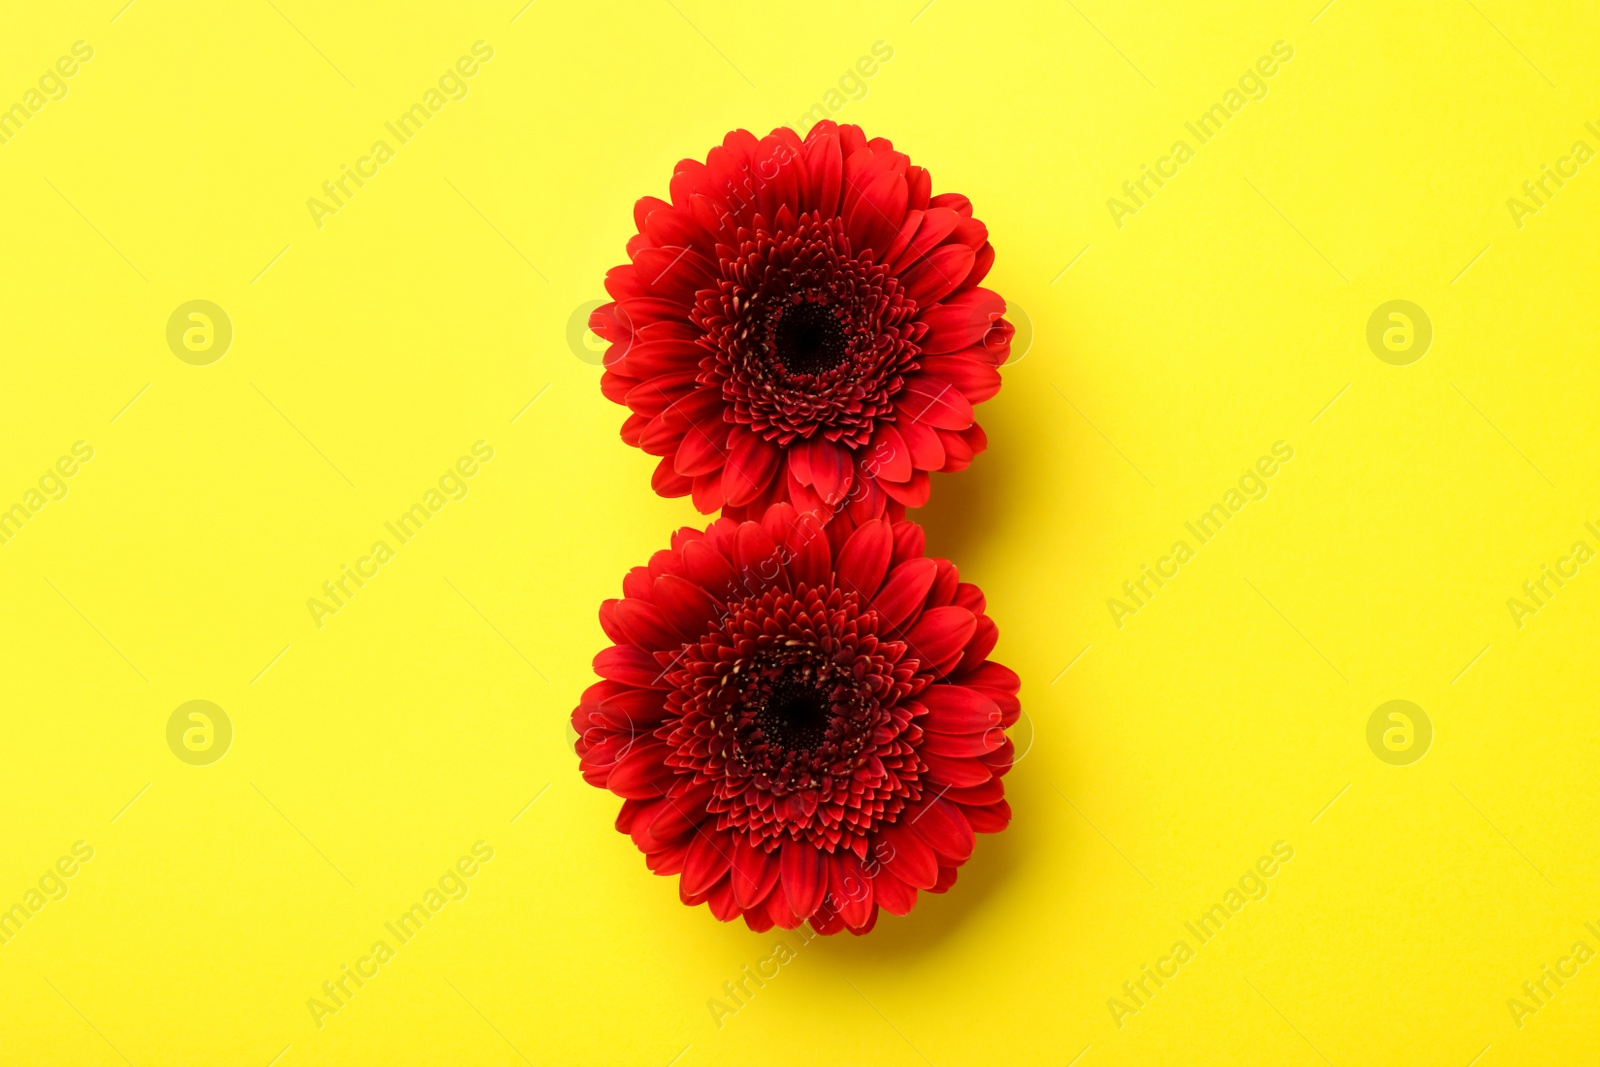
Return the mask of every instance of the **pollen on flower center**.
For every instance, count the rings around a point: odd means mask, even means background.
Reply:
[[[764,708],[757,715],[756,721],[768,743],[789,750],[813,750],[824,739],[831,715],[831,700],[828,693],[813,682],[786,677],[774,686]]]
[[[814,375],[830,370],[844,362],[847,357],[846,334],[835,312],[826,305],[808,300],[785,307],[777,321],[773,341],[775,356],[788,373]]]

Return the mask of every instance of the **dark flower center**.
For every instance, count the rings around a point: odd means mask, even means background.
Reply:
[[[691,321],[704,332],[698,341],[709,357],[700,361],[699,383],[719,389],[728,407],[723,417],[782,447],[821,434],[853,451],[867,446],[880,420],[890,419],[907,378],[919,369],[917,340],[926,329],[917,319],[917,307],[891,269],[868,253],[854,253],[842,220],[808,214],[797,220],[786,218],[778,231],[740,229],[736,246],[720,249],[719,284],[698,291]]]
[[[787,373],[813,375],[832,369],[845,361],[848,354],[845,332],[835,314],[825,304],[804,301],[785,308],[778,320],[774,334],[775,355]]]
[[[813,682],[786,676],[773,686],[764,708],[757,713],[756,722],[769,744],[792,751],[814,749],[824,738],[831,716],[832,702],[828,693]]]
[[[908,699],[928,682],[903,642],[879,639],[877,612],[862,607],[858,593],[797,582],[792,589],[773,589],[729,604],[726,617],[699,641],[687,645],[668,675],[667,716],[654,733],[670,750],[664,762],[693,783],[713,787],[706,806],[722,828],[736,828],[757,844],[788,837],[831,849],[843,842],[859,840],[921,796],[920,778],[926,769],[917,753],[913,719],[921,709]]]

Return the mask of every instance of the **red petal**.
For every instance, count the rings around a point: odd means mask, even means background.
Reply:
[[[636,437],[637,446],[649,454],[660,456],[675,456],[683,435],[683,428],[673,426],[668,424],[664,416],[656,416],[643,429],[638,431]]]
[[[815,516],[798,514],[791,507],[792,519],[788,524],[784,540],[790,559],[788,567],[793,582],[815,586],[827,581],[832,569],[832,552],[822,524]]]
[[[978,424],[974,423],[971,427],[955,433],[960,438],[970,454],[975,455],[987,449],[987,435]]]
[[[896,915],[907,915],[916,902],[917,890],[896,877],[886,869],[880,871],[874,879],[874,899],[884,910]]]
[[[923,351],[931,355],[955,352],[978,343],[996,320],[1004,314],[1005,306],[1003,299],[988,289],[975,288],[962,291],[946,302],[923,311],[919,318],[929,329],[919,343]]]
[[[650,211],[638,229],[646,234],[654,245],[665,248],[670,246],[691,247],[706,255],[714,254],[715,240],[709,232],[694,219],[692,212],[678,209],[657,201],[658,209]]]
[[[619,403],[626,406],[628,394],[638,388],[638,383],[625,374],[614,373],[609,367],[600,372],[600,394],[612,403]],[[636,410],[622,426],[622,440],[631,444],[638,441],[637,419],[643,418]],[[634,440],[629,440],[630,429],[634,435]]]
[[[616,607],[621,601],[617,599],[607,599],[599,606],[598,617],[601,626],[607,637],[615,644],[630,644],[629,639],[625,630],[621,627],[616,618]]]
[[[937,568],[933,561],[919,556],[899,564],[890,572],[881,589],[873,599],[872,604],[889,630],[897,627],[920,609],[937,573]]]
[[[648,217],[653,211],[671,206],[664,201],[654,196],[645,196],[637,200],[633,209],[633,215],[636,229],[641,232],[645,230]]]
[[[680,889],[680,895],[698,896],[707,892],[728,871],[731,860],[731,839],[727,835],[702,827],[691,842],[687,851]]]
[[[841,588],[858,592],[865,598],[871,598],[881,586],[891,558],[893,546],[893,535],[888,523],[876,520],[861,525],[848,539],[841,550],[835,565],[836,580]]]
[[[683,641],[690,642],[698,640],[707,633],[719,615],[719,604],[699,584],[675,575],[664,575],[656,580],[652,588],[652,599],[664,622],[672,627]]]
[[[697,290],[713,286],[716,280],[716,268],[701,255],[688,247],[643,249],[635,256],[633,262],[637,271],[653,295],[687,305],[693,303]]]
[[[812,193],[816,209],[823,219],[836,215],[843,185],[843,157],[840,142],[833,122],[823,122],[813,127],[807,137],[806,165],[810,173]]]
[[[963,676],[962,684],[985,689],[998,691],[1014,695],[1020,690],[1021,681],[1019,676],[1009,668],[994,662],[987,662],[974,668]]]
[[[781,879],[790,908],[802,919],[811,917],[821,904],[826,890],[828,869],[825,855],[812,845],[792,840],[783,842],[781,857]]]
[[[620,727],[625,723],[632,727],[654,727],[665,715],[665,694],[659,690],[638,689],[629,687],[603,699],[598,705],[598,710],[608,722],[614,722]]]
[[[695,373],[686,371],[678,373],[655,376],[630,387],[623,397],[623,401],[634,413],[652,418],[661,414],[674,403],[691,393],[697,386]],[[629,381],[609,368],[603,375],[603,384],[608,388],[614,388],[614,383]]]
[[[872,476],[895,482],[905,482],[912,476],[913,466],[908,445],[892,423],[880,422],[861,467]]]
[[[945,462],[944,448],[936,432],[930,425],[907,418],[903,418],[895,424],[909,450],[911,461],[916,469],[926,471],[938,470]]]
[[[650,810],[646,815],[635,822],[630,836],[637,848],[646,855],[684,848],[684,842],[677,840],[662,840],[655,837],[653,831],[654,824],[649,818],[669,804],[668,798],[663,797],[654,802],[648,802]],[[626,801],[637,805],[641,801]]]
[[[1002,734],[1002,738],[997,748],[990,752],[978,757],[994,777],[999,777],[1009,772],[1013,765],[1015,753],[1015,746],[1013,741]]]
[[[852,466],[850,451],[844,446],[818,437],[798,447],[805,451],[810,470],[810,482],[827,504],[837,504],[851,484]]]
[[[931,196],[931,175],[924,167],[910,166],[907,171],[907,179],[910,192],[909,204],[913,208],[925,211],[930,206]]]
[[[971,270],[976,258],[975,249],[962,244],[946,244],[939,247],[901,276],[901,281],[907,288],[910,298],[923,306],[939,301],[956,289]]]
[[[651,837],[660,842],[675,842],[690,835],[706,817],[703,806],[711,794],[708,786],[679,798],[667,797],[665,803],[659,808],[649,829]]]
[[[960,432],[939,431],[944,439],[948,455],[945,470],[950,471],[964,469],[977,454],[987,448],[987,438],[980,426],[975,423],[970,428]]]
[[[828,905],[837,911],[848,927],[864,926],[870,919],[874,907],[871,881],[864,875],[858,859],[853,853],[841,850],[828,857],[829,881]]]
[[[660,419],[663,425],[670,429],[686,432],[696,424],[713,423],[723,418],[725,405],[719,389],[711,388],[698,388],[676,401],[661,413]]]
[[[603,339],[613,343],[613,348],[624,345],[635,336],[631,324],[614,300],[610,303],[602,305],[591,312],[588,322],[589,328]],[[631,264],[626,267],[617,269],[632,272]],[[618,352],[617,359],[623,354]]]
[[[682,870],[687,847],[681,845],[677,845],[655,853],[646,853],[646,860],[647,866],[655,875],[668,876],[679,874]]]
[[[722,508],[725,502],[721,489],[721,480],[720,471],[697,476],[693,479],[691,497],[696,509],[703,514],[711,514]]]
[[[941,664],[960,653],[977,628],[977,618],[967,609],[954,606],[944,606],[926,610],[907,633],[906,640],[913,654],[927,664]]]
[[[894,239],[877,261],[890,264],[897,274],[901,268],[897,262],[916,234],[922,223],[924,212],[911,205]]]
[[[838,127],[838,134],[843,152],[847,160],[851,156],[861,152],[867,147],[867,141],[860,127],[853,124],[843,124]]]
[[[766,902],[767,910],[775,925],[786,930],[795,929],[804,921],[802,917],[795,915],[788,902],[784,892],[773,892],[768,895]]]
[[[905,217],[909,193],[903,174],[887,169],[874,177],[849,207],[846,222],[846,229],[851,241],[852,250],[859,254],[871,249],[877,251],[879,259],[893,242],[894,237]]]
[[[664,672],[652,656],[630,645],[616,645],[600,651],[594,658],[593,667],[596,674],[610,680],[650,689],[666,689],[670,687],[664,679]]]
[[[634,745],[613,767],[606,783],[608,789],[620,796],[638,799],[650,799],[664,794],[676,777],[675,772],[663,762],[668,750],[664,745],[651,743]]]
[[[995,321],[976,347],[968,350],[978,355],[991,365],[997,367],[1003,366],[1008,362],[1016,330],[1014,325],[1005,319],[1001,318]]]
[[[825,906],[810,917],[809,922],[815,932],[821,935],[833,935],[846,927],[840,913]]]
[[[669,183],[669,189],[672,196],[672,205],[679,209],[695,194],[705,194],[710,191],[710,169],[698,160],[678,160],[677,166],[672,167],[672,179]]]
[[[940,471],[944,473],[953,473],[966,469],[973,459],[974,451],[956,431],[938,430],[939,435],[946,451],[946,462]]]
[[[927,687],[917,698],[930,712],[917,723],[923,730],[947,734],[983,734],[1002,726],[1000,710],[992,700],[980,692],[962,685],[948,684],[935,684]],[[997,741],[984,751],[991,750],[998,745]]]
[[[919,752],[919,756],[928,767],[928,779],[960,788],[964,788],[979,785],[992,777],[988,768],[976,758],[951,758],[928,752]]]
[[[746,522],[739,525],[735,546],[735,561],[742,591],[755,592],[773,585],[787,585],[787,576],[782,568],[781,557],[776,542],[758,522]]]
[[[992,778],[982,784],[971,787],[946,789],[942,795],[944,799],[963,808],[992,804],[1004,798],[1004,784],[1000,779]]]
[[[929,845],[945,865],[958,865],[966,862],[974,849],[974,838],[972,829],[964,815],[956,806],[942,799],[935,798],[910,820],[910,825],[917,835]]]
[[[991,269],[995,258],[995,252],[993,246],[986,241],[978,250],[973,266],[961,283],[961,288],[968,288],[980,285]]]
[[[691,306],[677,301],[653,297],[639,297],[617,301],[616,318],[631,323],[636,333],[644,325],[658,321],[688,321]]]
[[[938,863],[932,848],[912,830],[903,824],[897,824],[881,830],[880,841],[888,845],[889,853],[883,860],[885,867],[898,878],[916,888],[924,889],[931,888],[936,883],[938,872]]]
[[[629,598],[615,604],[615,619],[632,644],[647,651],[675,650],[683,643],[675,628],[668,624],[656,607],[641,600]]]
[[[654,800],[645,800],[625,799],[614,824],[619,833],[632,834],[636,828],[646,832],[657,811],[665,802],[665,797]]]
[[[969,807],[964,810],[973,831],[985,833],[997,833],[1003,831],[1009,823],[1011,816],[1009,804],[1002,800],[992,805],[981,807]]]
[[[691,581],[705,589],[715,598],[722,600],[733,594],[737,586],[737,573],[728,559],[721,553],[702,540],[685,544],[682,554],[686,575]]]
[[[685,527],[674,533],[672,540],[674,547],[658,550],[651,555],[648,565],[648,570],[652,579],[669,574],[683,576],[683,567],[681,561],[680,537],[684,538],[683,543],[693,539],[694,530]]]
[[[925,536],[921,526],[914,522],[902,521],[894,524],[895,545],[894,558],[897,563],[903,562],[908,559],[923,558],[925,553]]]
[[[913,473],[911,480],[903,484],[890,482],[879,482],[881,488],[889,497],[905,507],[920,507],[926,504],[931,492],[931,484],[927,472],[923,470],[918,470]]]
[[[858,484],[858,491],[851,494],[853,498],[849,502],[847,512],[850,522],[857,524],[885,516],[888,502],[885,494],[876,479],[864,475]],[[899,513],[889,515],[890,520],[897,521],[903,517],[903,508]]]
[[[732,220],[725,207],[718,201],[700,192],[689,194],[688,201],[689,212],[696,222],[713,234],[714,238],[725,235],[728,225]]]
[[[947,382],[924,374],[911,380],[896,398],[896,408],[903,418],[915,423],[923,423],[941,430],[962,430],[972,425],[973,415],[971,404],[959,389]]]
[[[673,468],[680,474],[690,477],[697,477],[720,471],[727,459],[726,440],[729,428],[718,420],[693,426],[683,439],[678,449]]]
[[[652,488],[661,496],[670,498],[688,495],[692,487],[692,479],[679,474],[673,468],[674,456],[662,456],[652,477]]]
[[[809,486],[813,483],[814,477],[810,460],[809,442],[803,441],[798,441],[786,451],[788,474],[802,485]]]
[[[623,583],[624,596],[648,601],[650,588],[653,578],[646,567],[634,567],[625,575]]]
[[[661,340],[635,343],[619,356],[618,360],[607,365],[607,370],[644,381],[662,375],[697,374],[700,359],[706,355],[705,350],[692,340],[678,339]]]
[[[575,712],[573,726],[581,732],[575,746],[585,778],[597,786],[604,787],[608,776],[619,760],[630,753],[637,740],[636,734],[641,731],[630,723],[613,725],[597,712],[590,711],[586,716]]]
[[[998,639],[998,627],[988,616],[979,616],[973,637],[964,650],[956,669],[970,669],[985,661],[993,649]]]
[[[711,913],[720,921],[727,922],[731,921],[739,915],[739,910],[732,891],[731,878],[725,875],[707,895],[706,902]]]
[[[935,754],[947,757],[975,757],[985,755],[998,748],[1005,738],[1003,733],[997,725],[991,732],[954,734],[929,731],[924,733],[919,750],[920,754]]]
[[[580,700],[583,705],[596,705],[615,695],[632,691],[630,687],[614,682],[603,680],[597,680],[589,685],[580,695]]]
[[[734,846],[731,864],[732,884],[736,901],[742,909],[752,909],[768,896],[779,877],[779,860],[777,856],[749,844],[746,839],[742,839]]]
[[[769,506],[757,516],[752,516],[752,521],[757,521],[777,545],[786,545],[798,520],[798,514],[792,504],[787,502],[780,502]]]
[[[973,212],[972,206],[969,198],[961,193],[950,192],[941,194],[932,198],[930,202],[932,207],[946,207],[954,210],[963,217],[970,218]]]
[[[903,251],[898,254],[892,266],[897,273],[905,270],[913,265],[946,238],[954,230],[961,220],[961,216],[948,208],[929,208],[922,213],[921,225]]]
[[[855,936],[862,936],[870,932],[875,925],[880,911],[875,901],[866,919],[859,925],[847,925],[848,932]]]
[[[741,506],[756,498],[768,485],[777,471],[782,455],[778,447],[741,428],[736,428],[730,434],[731,446],[722,475],[723,493],[729,505]]]
[[[971,353],[972,349],[960,353],[938,356],[928,356],[921,359],[923,371],[934,378],[950,382],[973,404],[990,398],[998,392],[1002,383],[1001,376],[991,363]]]
[[[946,559],[936,558],[935,562],[939,570],[934,586],[930,592],[928,606],[932,607],[950,605],[959,586],[959,576],[955,565]]]

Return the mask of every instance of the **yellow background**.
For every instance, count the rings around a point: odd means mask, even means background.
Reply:
[[[1600,923],[1595,666],[1600,567],[1591,563],[1519,629],[1505,603],[1600,522],[1596,265],[1600,163],[1591,162],[1519,229],[1505,203],[1600,123],[1600,17],[1590,5],[1473,0],[1007,5],[947,0],[766,10],[705,0],[367,5],[100,0],[15,8],[0,39],[0,104],[19,99],[79,39],[95,54],[0,152],[5,254],[0,259],[0,506],[10,506],[79,439],[95,456],[0,552],[0,655],[4,692],[0,906],[10,906],[79,839],[96,854],[0,953],[0,1060],[78,1064],[1025,1063],[1523,1064],[1597,1062],[1600,963],[1591,962],[1520,1029],[1506,1002]],[[797,123],[878,40],[895,52],[836,116],[892,139],[946,189],[970,194],[999,254],[989,283],[1027,313],[1035,340],[979,415],[991,445],[967,473],[935,479],[928,543],[984,588],[1035,739],[1007,781],[1015,822],[981,844],[955,887],[865,937],[814,940],[719,1028],[707,1003],[777,940],[685,908],[611,824],[620,801],[581,782],[564,726],[603,640],[595,609],[693,510],[650,493],[652,459],[622,445],[590,351],[568,347],[567,324],[623,255],[634,197],[665,192],[672,165],[735,128]],[[496,850],[469,887],[319,1029],[305,1004],[480,839]],[[305,604],[480,439],[495,458],[335,616],[316,626]],[[1141,610],[1117,627],[1106,604],[1278,440],[1295,458]],[[495,57],[320,230],[305,206],[479,39]],[[1120,1028],[1107,1005],[1280,839],[1295,853],[1254,901]],[[233,722],[232,750],[210,767],[183,764],[166,744],[167,717],[191,699],[215,701]],[[167,317],[192,298],[224,307],[235,338],[220,362],[191,367],[167,349]],[[1422,761],[1391,767],[1367,748],[1367,717],[1391,698],[1419,704],[1435,731]],[[1392,367],[1366,345],[1367,317],[1391,298],[1425,308],[1435,336],[1421,361]],[[1183,130],[1279,40],[1294,58],[1204,147]],[[1119,229],[1106,202],[1182,137],[1197,154]]]

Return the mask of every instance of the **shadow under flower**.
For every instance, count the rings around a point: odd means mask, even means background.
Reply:
[[[825,965],[846,974],[867,960],[902,960],[938,950],[942,943],[987,909],[1026,859],[1028,849],[1040,847],[1040,814],[1056,795],[1039,776],[1019,777],[1021,760],[1006,777],[1007,794],[1014,804],[1013,824],[999,834],[978,834],[973,856],[961,868],[957,882],[944,894],[920,893],[914,908],[906,917],[882,913],[871,933],[863,937],[838,936],[818,940],[827,947],[819,954]],[[937,476],[928,506],[906,515],[927,531],[927,555],[948,558],[961,570],[963,579],[981,584],[984,557],[1005,550],[994,538],[992,527],[1001,519],[1016,490],[1014,467],[984,454],[979,455],[968,469],[952,476]],[[1008,450],[1041,431],[1012,421],[1023,413],[1014,406],[1009,410],[985,410],[983,422],[992,442],[1005,441]],[[1017,799],[1026,796],[1027,821],[1036,830],[1032,835],[1018,831],[1015,815]],[[1022,696],[1025,715],[1029,685],[1025,680]],[[1003,640],[1006,630],[1004,618],[998,620]],[[1058,853],[1062,843],[1051,842],[1048,847]],[[1014,742],[1025,744],[1012,727]]]

